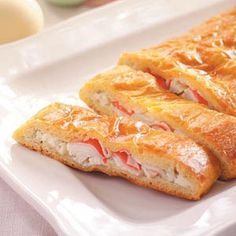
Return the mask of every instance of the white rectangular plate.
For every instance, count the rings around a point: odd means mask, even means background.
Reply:
[[[73,18],[58,25],[47,29],[42,33],[28,39],[0,47],[0,175],[7,182],[48,220],[60,235],[188,235],[220,235],[224,233],[233,235],[235,229],[236,195],[235,181],[227,182],[218,182],[207,196],[197,202],[192,202],[179,199],[157,192],[141,188],[131,184],[119,178],[112,178],[99,174],[88,174],[73,170],[55,161],[17,145],[11,138],[13,130],[38,110],[52,101],[60,101],[77,104],[81,103],[77,98],[77,92],[82,84],[92,75],[113,65],[122,51],[129,50],[134,50],[149,46],[172,36],[177,35],[213,15],[234,5],[234,0],[191,0],[169,0],[147,1],[130,0],[117,2]]]

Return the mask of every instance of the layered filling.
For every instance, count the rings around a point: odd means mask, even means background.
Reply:
[[[155,129],[158,129],[166,131],[175,132],[175,131],[170,125],[163,121],[159,121],[156,119],[151,118],[146,115],[140,111],[128,108],[115,99],[109,98],[105,92],[100,91],[100,92],[95,93],[91,96],[94,102],[94,104],[98,104],[103,107],[109,107],[110,110],[121,116],[128,116],[133,118],[137,120],[140,120],[146,123],[151,127]]]
[[[94,166],[115,166],[121,170],[129,173],[129,174],[141,177],[146,177],[152,179],[162,179],[171,183],[175,184],[184,188],[192,190],[192,185],[189,180],[172,168],[167,169],[156,167],[149,166],[141,163],[127,150],[121,150],[113,152],[109,151],[106,147],[104,147],[100,141],[94,138],[90,138],[86,140],[67,143],[60,140],[54,136],[44,133],[38,130],[35,134],[35,139],[40,143],[45,144],[48,148],[53,150],[63,156],[68,156],[75,162],[85,167]]]
[[[198,90],[191,89],[190,87],[181,81],[177,79],[167,80],[161,77],[155,76],[157,82],[160,87],[164,89],[168,90],[176,94],[177,95],[189,100],[191,100],[205,105],[210,106],[207,101],[200,93]]]

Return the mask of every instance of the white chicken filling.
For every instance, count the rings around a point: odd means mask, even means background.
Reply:
[[[92,98],[94,102],[94,104],[98,104],[102,107],[109,107],[109,109],[119,116],[126,116],[131,117],[137,120],[139,120],[147,124],[151,127],[157,129],[159,129],[169,131],[174,131],[169,125],[162,121],[160,121],[155,118],[149,116],[139,110],[133,110],[132,114],[127,114],[123,111],[112,105],[112,99],[108,97],[108,96],[105,92],[99,91],[101,92],[94,93],[92,96]],[[131,113],[132,110],[126,109],[126,106],[125,109],[126,110]],[[120,104],[121,106],[124,104]]]
[[[143,176],[143,175],[142,171],[137,170],[132,168],[124,163],[120,158],[115,155],[112,158],[113,163],[118,167],[123,170],[133,175],[138,176]]]
[[[85,166],[98,165],[103,165],[102,157],[98,152],[92,145],[84,143],[68,143],[67,146],[67,150],[70,156],[76,162]]]
[[[94,93],[92,96],[92,99],[97,102],[97,103],[103,105],[101,106],[106,106],[110,104],[110,102],[106,94],[107,93],[101,92],[96,92],[98,93]]]
[[[143,176],[149,178],[160,178],[188,189],[192,189],[192,185],[189,180],[188,180],[183,176],[175,173],[173,169],[164,169],[156,167],[153,167],[138,163],[133,156],[126,164],[115,154],[107,153],[107,158],[105,163],[102,156],[95,147],[89,144],[80,142],[68,143],[64,142],[53,136],[49,134],[44,133],[38,130],[35,135],[35,139],[40,143],[42,143],[51,149],[54,150],[63,156],[64,155],[68,156],[69,155],[72,160],[86,167],[90,166],[99,165],[114,165],[123,170],[133,175],[138,176]],[[131,168],[136,165],[140,165],[140,169]]]
[[[202,103],[196,95],[194,94],[192,89],[187,85],[177,79],[172,79],[174,80],[169,81],[169,91],[170,91],[186,99],[191,100],[193,101]],[[199,91],[196,92],[205,100],[205,103],[207,103],[207,102],[203,96],[201,95]]]
[[[170,83],[169,90],[177,95],[182,95],[184,93],[185,89],[186,89],[189,87],[176,79],[173,80],[171,80]]]

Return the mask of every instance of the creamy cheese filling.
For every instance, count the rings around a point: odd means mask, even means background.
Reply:
[[[86,167],[90,166],[99,165],[114,165],[120,169],[125,171],[132,175],[150,178],[157,178],[165,180],[183,187],[188,189],[192,189],[192,184],[185,177],[171,169],[164,169],[156,167],[152,167],[144,164],[139,163],[135,158],[126,152],[126,155],[120,155],[120,153],[124,153],[124,151],[117,152],[113,153],[109,152],[104,152],[104,157],[97,149],[97,148],[90,144],[82,142],[75,142],[67,143],[60,140],[54,136],[44,133],[40,131],[36,131],[35,138],[37,141],[46,145],[57,152],[61,155],[65,155],[70,157],[74,161],[79,164]],[[107,149],[101,146],[103,150]],[[106,161],[103,159],[106,158]]]
[[[66,143],[51,135],[44,133],[40,131],[37,131],[35,134],[35,139],[41,141],[39,142],[44,143],[55,150],[61,155],[65,155],[67,151],[67,145]]]

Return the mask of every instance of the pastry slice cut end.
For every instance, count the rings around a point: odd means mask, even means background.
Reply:
[[[109,114],[107,115],[117,114],[123,116],[127,116],[145,123],[153,128],[176,133],[180,133],[186,135],[207,148],[220,160],[222,171],[221,179],[226,180],[236,178],[236,121],[235,117],[208,109],[204,106],[181,98],[167,91],[160,89],[157,85],[154,77],[147,73],[141,71],[137,71],[127,66],[118,66],[113,69],[96,76],[85,84],[80,91],[80,97],[86,104],[101,114]]]
[[[102,172],[108,175],[122,177],[138,185],[157,190],[179,197],[191,200],[197,200],[208,191],[220,174],[219,164],[213,156],[191,140],[181,136],[179,137],[173,134],[154,130],[145,125],[140,122],[134,122],[126,118],[116,117],[111,118],[104,116],[100,116],[86,109],[62,104],[53,104],[41,111],[17,130],[13,136],[16,141],[28,148],[34,150],[76,169],[90,172],[95,171]],[[117,127],[120,129],[117,135]],[[104,129],[99,129],[102,125]]]

